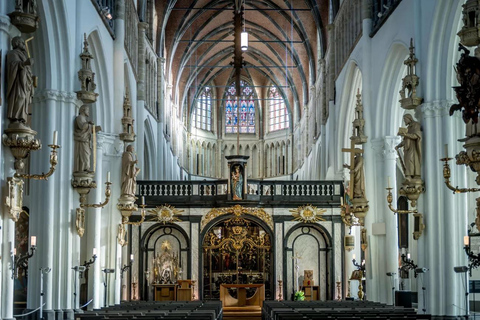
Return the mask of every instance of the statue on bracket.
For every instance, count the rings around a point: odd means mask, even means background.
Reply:
[[[6,58],[7,74],[8,78],[7,83],[7,100],[8,102],[7,117],[10,121],[10,128],[14,127],[21,128],[29,128],[26,124],[28,119],[30,105],[32,102],[34,91],[34,78],[31,67],[33,64],[33,60],[28,55],[25,42],[21,37],[14,37],[12,40],[12,44],[13,50],[8,52]]]
[[[400,127],[399,130],[398,135],[402,137],[402,141],[394,149],[398,152],[399,148],[403,148],[403,160],[400,154],[399,155],[400,162],[405,176],[405,180],[399,191],[400,195],[406,196],[411,202],[413,207],[415,207],[419,196],[424,190],[424,183],[421,177],[422,149],[422,132],[420,123],[414,120],[411,114],[405,114],[403,118],[407,128]]]
[[[79,111],[79,115],[75,118],[74,129],[74,139],[75,143],[74,152],[74,172],[83,173],[83,172],[92,173],[94,172],[91,162],[92,149],[92,145],[96,132],[100,131],[102,127],[96,126],[89,118],[90,113],[88,105],[83,105]]]
[[[237,166],[234,166],[231,174],[232,184],[232,188],[233,200],[242,200],[243,198],[243,175],[241,171],[241,166],[239,165],[235,165]]]
[[[136,178],[140,171],[140,169],[135,165],[139,162],[135,158],[133,145],[128,145],[125,152],[123,153],[122,160],[122,174],[121,195],[124,196],[135,198],[136,188],[137,184],[136,183]]]

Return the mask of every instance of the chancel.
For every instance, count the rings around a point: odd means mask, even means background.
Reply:
[[[455,319],[472,317],[480,307],[473,294],[480,291],[480,147],[480,2],[474,0],[80,0],[0,0],[0,99],[2,143],[0,147],[0,201],[0,319],[85,320],[102,318],[191,319],[203,320],[244,319]]]

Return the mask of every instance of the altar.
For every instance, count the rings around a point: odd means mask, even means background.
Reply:
[[[176,299],[176,284],[153,284],[154,292],[154,300],[157,301],[175,301]]]
[[[220,300],[222,301],[223,313],[223,319],[227,320],[246,319],[252,320],[253,319],[261,319],[263,303],[265,299],[265,284],[220,284]],[[247,295],[247,289],[252,289],[253,288],[257,289],[249,298]],[[236,291],[235,297],[230,293]]]

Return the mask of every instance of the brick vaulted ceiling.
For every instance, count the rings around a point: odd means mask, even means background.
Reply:
[[[288,102],[287,106],[291,113],[298,107],[298,115],[308,101],[310,86],[314,84],[317,77],[318,61],[324,56],[326,45],[326,27],[330,10],[334,12],[336,8],[329,8],[331,0],[165,0],[156,2],[156,12],[164,16],[159,16],[158,51],[166,60],[166,73],[169,81],[173,86],[172,96],[182,112],[189,112],[195,98],[205,85],[214,85],[217,98],[221,98],[234,76],[234,68],[229,64],[233,61],[234,51],[234,10],[244,9],[242,27],[249,33],[249,46],[247,51],[243,53],[242,77],[250,80],[255,87],[258,97],[264,97],[268,85],[277,85]],[[338,1],[333,1],[335,7]]]

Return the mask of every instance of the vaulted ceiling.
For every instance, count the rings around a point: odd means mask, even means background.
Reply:
[[[234,69],[231,64],[234,54],[234,12],[243,10],[243,28],[249,33],[249,49],[243,52],[243,60],[242,77],[252,82],[259,97],[265,96],[266,86],[277,85],[281,90],[290,111],[297,107],[300,111],[308,101],[309,87],[315,83],[318,59],[324,56],[326,45],[326,27],[330,10],[336,11],[336,8],[329,8],[331,0],[170,0],[156,2],[156,11],[164,15],[159,17],[158,32],[158,52],[166,58],[166,70],[169,81],[173,86],[174,101],[186,112],[197,94],[208,84],[215,87],[217,99],[223,97],[224,91],[233,79]]]

